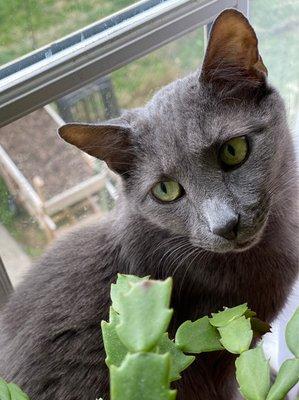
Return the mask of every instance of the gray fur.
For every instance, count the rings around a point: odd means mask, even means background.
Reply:
[[[118,204],[105,220],[72,232],[58,242],[45,254],[13,296],[2,313],[0,336],[0,376],[14,381],[27,391],[32,400],[94,400],[98,396],[108,400],[108,373],[104,363],[104,354],[99,327],[101,319],[107,319],[110,283],[114,281],[117,272],[150,275],[154,278],[164,278],[171,275],[174,279],[174,293],[172,302],[175,312],[171,328],[172,334],[182,321],[196,318],[227,306],[232,306],[245,302],[263,319],[272,321],[282,307],[298,272],[298,230],[296,170],[292,140],[287,126],[284,105],[278,93],[271,88],[258,100],[245,96],[240,99],[228,99],[214,93],[210,85],[201,81],[197,73],[172,83],[158,92],[144,108],[128,112],[116,123],[130,125],[130,139],[135,151],[134,167],[124,179]],[[235,393],[233,357],[222,352],[208,355],[200,355],[178,383],[180,400],[231,400]],[[223,173],[217,158],[218,145],[231,137],[245,134],[250,137],[251,151],[249,158],[239,169]],[[236,242],[227,240],[211,233],[209,226],[212,220],[223,219],[229,210],[240,215],[238,242],[256,239],[242,251],[235,248]],[[178,201],[170,204],[160,204],[149,194],[149,190],[162,175],[167,175],[180,182],[187,194]]]

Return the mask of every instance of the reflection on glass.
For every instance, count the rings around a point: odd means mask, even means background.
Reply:
[[[19,0],[0,0],[0,20],[1,24],[0,39],[0,65],[4,64],[12,60],[62,37],[89,24],[101,19],[134,3],[134,0],[31,0],[27,1]]]
[[[175,79],[199,67],[203,57],[204,40],[203,27],[192,33],[114,72],[109,76],[103,77],[88,85],[64,97],[47,107],[40,109],[5,127],[0,129],[0,229],[5,230],[5,243],[0,239],[0,250],[6,266],[16,282],[19,278],[14,265],[20,264],[17,258],[19,253],[30,259],[41,255],[52,240],[70,227],[91,220],[99,219],[113,206],[116,196],[117,178],[101,162],[90,157],[62,141],[57,134],[57,128],[62,122],[79,121],[89,122],[108,119],[117,116],[125,109],[143,105],[153,94],[156,90]],[[8,240],[18,246],[18,250],[9,254],[2,251]],[[28,263],[22,261],[20,274]]]
[[[114,72],[109,76],[100,78],[91,84],[84,87],[62,98],[55,102],[54,107],[62,118],[68,122],[72,121],[91,122],[99,120],[104,120],[118,116],[122,110],[141,106],[145,104],[159,88],[180,77],[199,68],[203,57],[204,49],[204,37],[203,28],[200,28],[195,31],[185,36]]]
[[[299,26],[298,22],[299,10],[299,2],[295,0],[279,1],[281,0],[253,0],[250,2],[251,12],[251,20],[258,35],[259,41],[260,52],[269,71],[269,79],[280,91],[284,98],[288,112],[292,125],[298,120],[299,106],[299,39]]]

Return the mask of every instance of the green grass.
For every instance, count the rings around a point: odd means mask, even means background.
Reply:
[[[46,245],[46,239],[45,235],[36,222],[20,205],[16,205],[15,209],[9,206],[9,202],[13,199],[3,179],[0,176],[0,223],[8,230],[10,234],[22,247],[27,254],[32,257],[36,257],[42,254]]]
[[[199,68],[203,58],[204,50],[204,41],[203,28],[200,28],[195,31],[177,40],[122,68],[112,73],[112,80],[116,91],[116,95],[121,108],[124,109],[141,106],[161,87],[176,79],[185,75],[189,72]]]
[[[14,213],[10,207],[9,206],[9,199],[10,195],[8,190],[5,184],[3,179],[0,177],[0,222],[5,226],[9,228],[13,225],[14,217]]]
[[[133,0],[0,0],[0,65],[9,62],[14,59],[60,38],[61,37],[109,15],[133,3]]]

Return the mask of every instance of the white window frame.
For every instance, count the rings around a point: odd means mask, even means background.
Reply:
[[[146,10],[80,42],[44,59],[18,71],[0,80],[0,127],[5,125],[43,106],[60,97],[89,83],[95,79],[105,75],[147,54],[173,40],[201,26],[211,23],[222,10],[228,8],[235,8],[241,11],[247,16],[249,11],[249,0],[169,0],[158,4]],[[150,0],[146,0],[133,5],[125,10],[101,21],[101,23],[106,22],[137,6],[143,5]],[[67,36],[67,40],[79,34],[84,38],[84,32],[95,24]],[[21,60],[23,64],[26,57]]]

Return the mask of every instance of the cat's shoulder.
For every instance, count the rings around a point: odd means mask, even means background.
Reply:
[[[118,251],[113,239],[108,219],[71,230],[54,242],[37,263],[34,264],[21,284],[15,290],[6,308],[7,313],[14,312],[20,314],[31,313],[34,308],[36,313],[38,308],[45,310],[55,308],[59,311],[62,307],[71,314],[71,310],[75,310],[82,305],[83,299],[86,307],[93,309],[95,299],[104,295],[105,288],[110,287],[110,282],[115,276],[118,271],[114,271]]]

